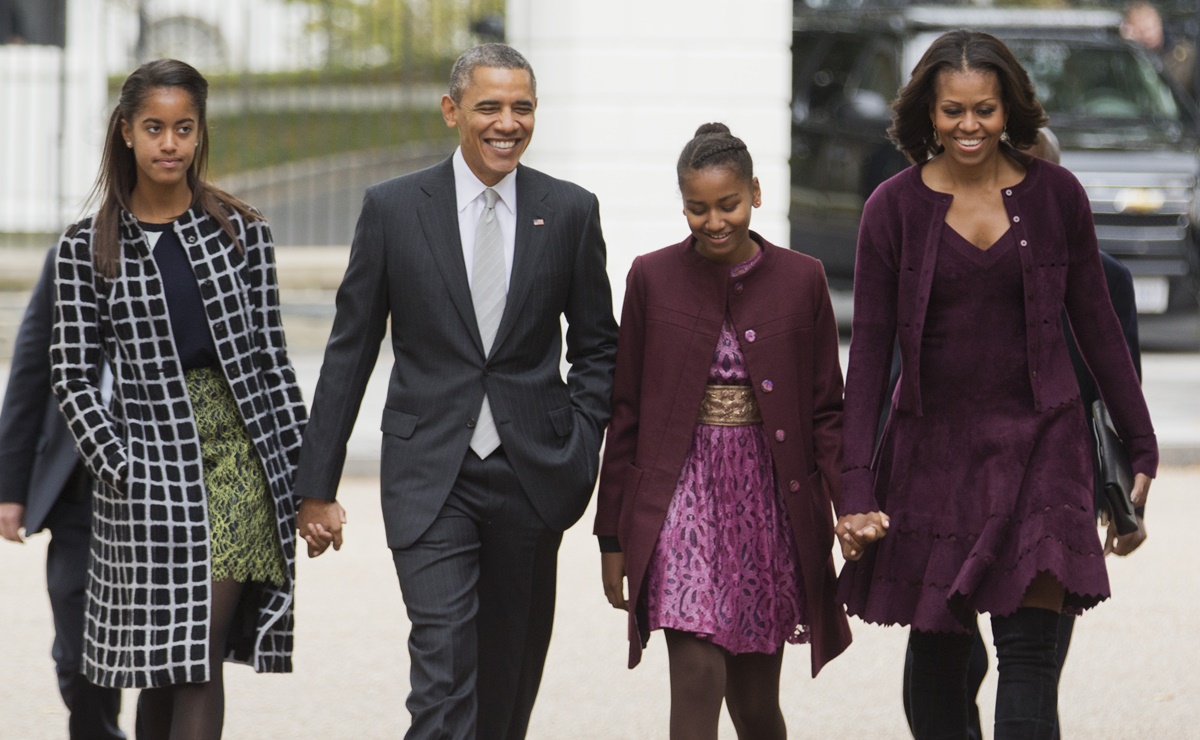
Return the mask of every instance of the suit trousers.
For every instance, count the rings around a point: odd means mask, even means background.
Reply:
[[[406,705],[412,717],[406,739],[451,738],[462,740],[523,739],[540,682],[552,629],[560,532],[549,528],[535,511],[501,448],[482,460],[469,449],[448,499],[428,530],[411,546],[392,552],[411,627],[409,641],[411,690]]]
[[[81,672],[84,634],[85,599],[91,525],[91,480],[83,466],[78,465],[45,522],[52,536],[47,552],[47,583],[55,629],[52,654],[55,661],[60,692],[69,713],[69,737],[73,740],[108,740],[126,737],[117,724],[121,703],[121,690],[98,687],[88,681]]]

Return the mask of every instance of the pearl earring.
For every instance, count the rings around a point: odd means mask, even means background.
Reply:
[[[132,145],[131,141],[127,140],[125,142],[127,147],[132,149]]]

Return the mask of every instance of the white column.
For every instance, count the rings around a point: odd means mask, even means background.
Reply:
[[[57,233],[81,214],[81,205],[96,175],[106,115],[106,82],[102,50],[104,37],[99,31],[107,4],[88,0],[70,0],[67,4],[66,49],[45,45],[20,45],[0,46],[0,162],[5,163],[0,173],[0,232],[35,233]]]
[[[64,57],[66,66],[65,111],[58,147],[62,157],[59,213],[63,223],[56,230],[77,219],[98,172],[109,117],[108,84],[105,65],[105,41],[110,20],[108,13],[109,3],[98,3],[91,0],[67,0],[67,43]]]
[[[720,120],[748,144],[762,188],[763,205],[753,213],[752,228],[780,247],[788,245],[792,3],[786,0],[607,0],[599,3],[576,0],[507,0],[507,41],[528,57],[537,75],[539,102],[535,137],[523,161],[552,175],[576,182],[599,196],[617,311],[622,300],[626,273],[634,256],[680,241],[688,232],[674,170],[679,153],[701,123]]]

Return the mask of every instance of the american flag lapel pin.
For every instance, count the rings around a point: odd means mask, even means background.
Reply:
[[[542,218],[535,218],[533,221],[533,225],[536,226],[543,226],[545,222]]]

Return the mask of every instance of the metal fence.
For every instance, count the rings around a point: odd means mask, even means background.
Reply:
[[[210,172],[218,183],[260,208],[272,221],[280,245],[335,245],[349,243],[364,186],[439,159],[452,148],[454,139],[441,120],[438,104],[452,60],[469,45],[502,37],[503,0],[159,0],[0,0],[0,162],[0,246],[40,244],[79,216],[98,167],[104,127],[123,78],[141,61],[168,56],[190,62],[209,78]]]

